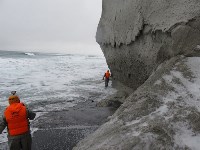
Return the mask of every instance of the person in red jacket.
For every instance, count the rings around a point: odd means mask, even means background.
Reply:
[[[10,150],[31,150],[32,139],[31,136],[30,132],[29,119],[32,120],[35,118],[36,114],[28,109],[23,103],[21,103],[19,98],[16,94],[16,91],[13,91],[11,96],[9,96],[8,101],[10,105],[5,109],[4,114],[1,120],[0,121],[0,135],[7,126],[8,134],[8,145]]]
[[[110,75],[110,73],[108,69],[107,72],[104,74],[103,79],[104,81],[105,79],[105,87],[109,87],[108,86]]]

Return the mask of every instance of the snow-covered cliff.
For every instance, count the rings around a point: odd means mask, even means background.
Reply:
[[[115,80],[119,81],[135,90],[124,102],[107,123],[101,126],[95,133],[78,143],[74,150],[170,150],[199,150],[200,144],[200,56],[200,18],[200,0],[107,0],[103,0],[103,7],[102,16],[98,28],[96,38],[104,53],[106,60]]]
[[[156,67],[165,60],[180,54],[189,54],[200,42],[200,1],[196,0],[114,0],[103,0],[102,15],[98,28],[96,38],[102,49],[106,58],[108,65],[112,72],[115,79],[135,89],[143,83],[151,74]]]
[[[109,122],[100,127],[96,132],[85,139],[78,144],[75,150],[162,150],[181,150],[185,149],[190,150],[199,150],[200,144],[200,77],[200,58],[196,57],[187,57],[181,56],[179,57],[175,57],[159,66],[155,73],[141,86],[131,95],[126,100],[113,116],[111,117]]]

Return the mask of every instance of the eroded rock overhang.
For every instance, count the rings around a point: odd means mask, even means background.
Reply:
[[[103,0],[102,15],[97,29],[96,40],[100,45],[106,58],[107,63],[113,75],[113,78],[134,89],[135,89],[145,82],[146,80],[152,73],[157,66],[164,61],[180,54],[187,55],[191,54],[196,46],[200,44],[200,1],[194,0],[117,0],[114,1],[110,0]]]

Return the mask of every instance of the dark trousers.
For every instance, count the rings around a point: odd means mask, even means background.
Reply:
[[[105,87],[108,87],[109,79],[110,78],[105,78]]]
[[[32,142],[31,134],[27,134],[19,138],[13,139],[9,139],[8,141],[9,149],[12,150],[31,150],[31,146]]]

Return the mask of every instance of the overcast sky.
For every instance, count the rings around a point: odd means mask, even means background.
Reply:
[[[0,50],[14,50],[33,51],[37,51],[39,50],[53,52],[72,51],[101,51],[98,44],[96,43],[95,38],[97,27],[101,14],[102,4],[102,0],[0,0]]]

